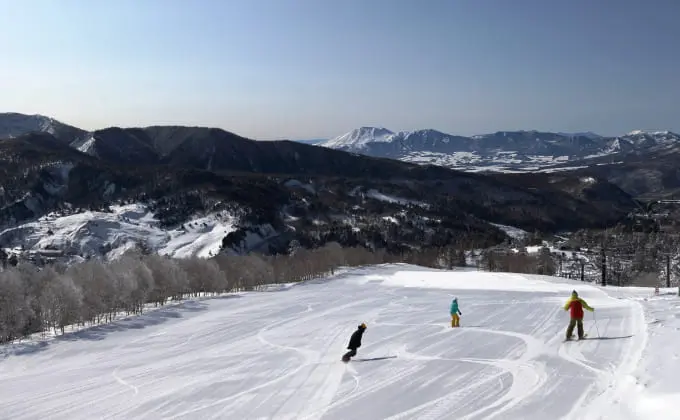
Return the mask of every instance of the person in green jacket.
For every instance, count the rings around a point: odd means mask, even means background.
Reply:
[[[459,309],[457,298],[458,297],[454,297],[452,301],[450,309],[450,313],[452,318],[451,324],[452,328],[459,327],[460,325],[460,319],[459,315],[462,315],[462,313]]]

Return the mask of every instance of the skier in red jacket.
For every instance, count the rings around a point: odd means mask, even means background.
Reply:
[[[570,321],[566,333],[566,340],[571,340],[573,337],[573,331],[575,326],[579,327],[577,330],[579,339],[584,339],[583,319],[584,315],[583,308],[593,313],[594,308],[590,307],[584,300],[580,298],[575,290],[572,293],[570,298],[564,306],[564,311],[570,310]]]

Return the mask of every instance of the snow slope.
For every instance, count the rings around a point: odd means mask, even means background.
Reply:
[[[395,133],[385,128],[379,127],[361,127],[351,131],[335,138],[319,144],[325,147],[335,148],[350,147],[360,149],[370,142],[387,142],[391,141],[392,137]]]
[[[110,206],[110,212],[87,211],[61,216],[53,213],[40,218],[36,221],[20,225],[0,232],[0,239],[8,249],[21,247],[35,253],[50,254],[52,250],[63,252],[67,255],[89,256],[104,255],[110,259],[115,258],[137,243],[147,244],[158,253],[180,258],[195,256],[207,258],[219,251],[222,240],[227,234],[234,230],[232,217],[224,213],[216,213],[194,218],[179,228],[167,230],[162,229],[156,217],[143,204],[131,204],[120,206]]]
[[[548,277],[476,272],[444,272],[403,265],[391,265],[348,271],[329,281],[312,282],[267,293],[257,292],[186,303],[42,343],[20,344],[3,349],[8,354],[0,363],[0,403],[2,418],[105,419],[161,418],[166,419],[522,419],[613,419],[674,418],[676,410],[663,407],[678,397],[676,381],[654,387],[665,374],[662,363],[676,363],[676,337],[666,334],[665,360],[654,360],[657,370],[648,371],[648,386],[641,393],[633,378],[642,378],[646,358],[658,356],[649,348],[644,313],[649,302],[658,299],[664,319],[678,326],[678,300],[649,297],[645,289],[607,289]],[[584,325],[592,340],[563,343],[567,316],[561,307],[573,287],[597,310],[597,327],[589,313]],[[369,325],[357,358],[346,365],[339,361],[351,333],[361,321]],[[463,314],[461,329],[450,329],[448,309],[452,295],[458,296]]]
[[[431,129],[393,132],[384,128],[362,127],[318,145],[322,146],[372,156],[396,159],[416,164],[433,165],[471,172],[502,172],[515,173],[544,171],[549,172],[569,170],[562,165],[572,161],[588,168],[587,159],[634,151],[643,152],[659,146],[668,146],[679,144],[680,135],[669,131],[653,130],[636,130],[622,136],[604,137],[590,132],[574,133],[561,133],[541,132],[533,130],[505,131],[468,137],[453,135]]]

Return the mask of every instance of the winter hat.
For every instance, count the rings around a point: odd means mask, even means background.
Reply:
[[[574,289],[572,292],[572,296],[575,297],[579,296],[578,295],[578,294]]]

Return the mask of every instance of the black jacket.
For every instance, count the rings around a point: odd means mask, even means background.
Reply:
[[[360,328],[358,328],[351,336],[349,343],[347,348],[351,350],[355,350],[361,347],[361,342],[362,336],[365,330],[366,329]]]

